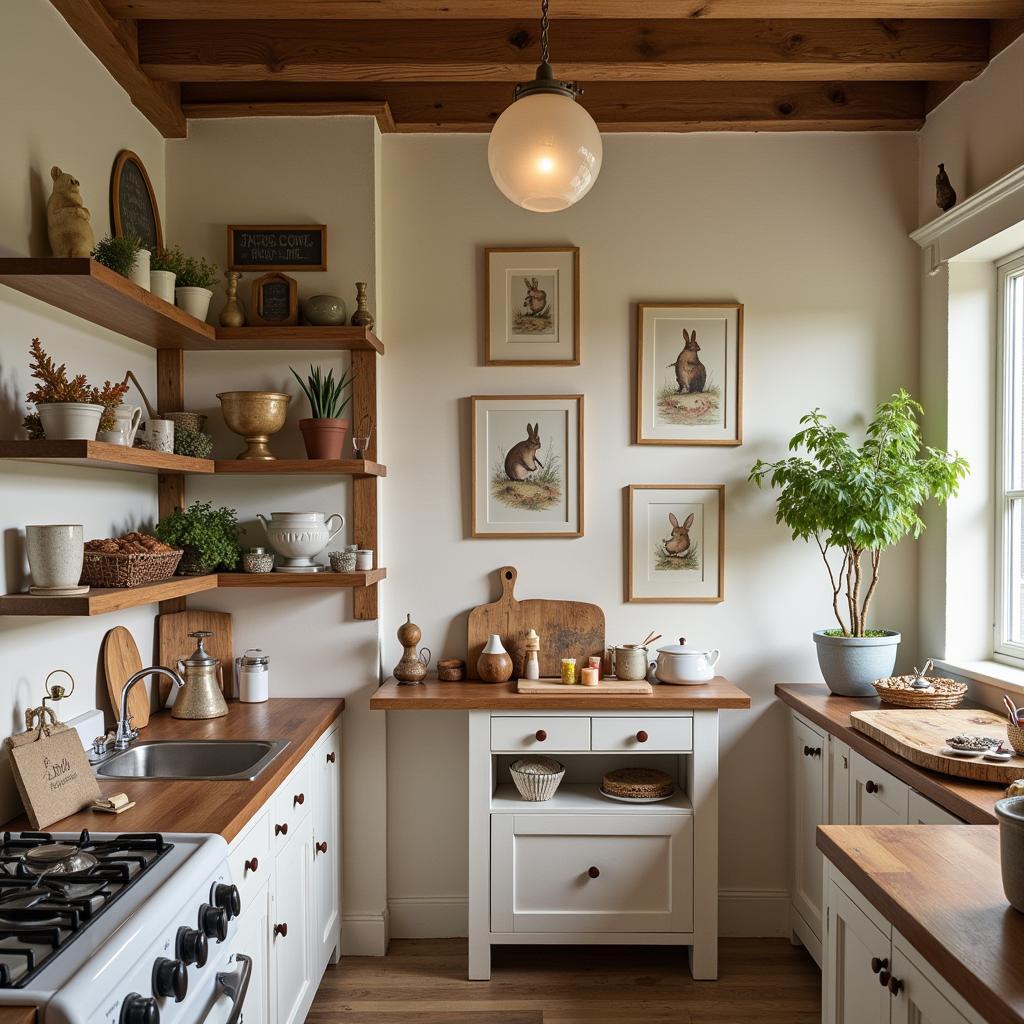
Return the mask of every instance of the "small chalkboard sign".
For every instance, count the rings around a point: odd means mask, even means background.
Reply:
[[[251,320],[254,326],[295,326],[298,321],[297,285],[294,279],[279,273],[268,273],[256,279],[252,284]]]
[[[227,230],[227,260],[229,270],[263,270],[326,271],[326,225],[228,225]]]
[[[162,228],[155,196],[148,174],[140,158],[133,151],[123,150],[117,154],[112,172],[110,202],[114,237],[138,237],[142,248],[152,252],[163,246]]]

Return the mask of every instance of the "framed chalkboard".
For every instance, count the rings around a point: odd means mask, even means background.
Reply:
[[[142,248],[152,251],[163,247],[163,236],[158,207],[150,179],[141,159],[132,151],[122,149],[116,157],[111,177],[110,206],[114,237],[139,237]]]
[[[227,230],[227,261],[229,270],[267,270],[326,271],[326,225],[228,225]]]
[[[252,284],[251,321],[254,326],[295,326],[298,322],[297,286],[294,279],[280,273],[272,272],[255,279]]]

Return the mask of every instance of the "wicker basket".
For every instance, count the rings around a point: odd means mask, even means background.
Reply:
[[[946,709],[958,707],[964,701],[968,688],[966,684],[947,678],[927,677],[933,688],[931,692],[914,689],[911,685],[916,675],[906,675],[878,680],[872,684],[883,703],[906,708],[931,709]]]
[[[182,556],[182,550],[158,553],[110,553],[85,551],[81,580],[82,584],[104,588],[128,588],[150,583],[160,582],[172,577]]]
[[[1015,725],[1007,724],[1007,735],[1010,745],[1017,754],[1024,756],[1024,728]]]
[[[538,802],[549,800],[554,796],[565,774],[565,766],[555,760],[547,757],[521,758],[510,765],[510,773],[516,787],[524,800]]]

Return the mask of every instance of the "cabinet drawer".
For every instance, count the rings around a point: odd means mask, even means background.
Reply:
[[[908,803],[910,788],[890,773],[880,768],[857,752],[852,750],[850,765],[850,806],[851,824],[872,825],[907,824],[909,819]]]
[[[270,809],[266,807],[259,812],[245,832],[234,839],[229,852],[229,863],[232,879],[239,889],[243,908],[250,902],[252,898],[273,874],[270,833]]]
[[[313,802],[312,779],[309,755],[307,755],[280,786],[272,799],[272,810],[271,831],[279,845],[295,830],[295,826],[308,814]]]
[[[547,750],[558,751],[589,750],[591,743],[591,721],[589,717],[563,717],[538,715],[527,717],[494,717],[491,721],[491,749],[497,751],[543,751]]]
[[[691,932],[693,924],[693,857],[692,814],[618,814],[496,814],[492,816],[491,875],[492,930],[496,932]]]
[[[679,751],[684,752],[692,750],[692,717],[642,717],[604,718],[594,717],[591,724],[591,746],[594,751]]]

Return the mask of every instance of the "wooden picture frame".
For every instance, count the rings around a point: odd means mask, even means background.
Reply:
[[[580,364],[580,251],[578,246],[506,247],[484,248],[484,363],[489,366],[574,366]]]
[[[250,321],[252,326],[272,327],[277,326],[294,326],[298,324],[298,311],[297,284],[294,279],[282,273],[272,272],[261,275],[253,281],[251,287]],[[282,300],[286,304],[284,311],[280,316]]]
[[[635,484],[627,487],[627,536],[626,601],[633,603],[722,603],[725,595],[725,484]],[[649,499],[656,492],[662,492],[664,499],[656,503]],[[716,549],[709,557],[708,547]]]
[[[584,396],[580,394],[471,396],[471,470],[472,538],[497,539],[575,538],[584,536]]]
[[[241,271],[327,271],[327,226],[322,224],[303,224],[299,225],[228,225],[226,229],[227,235],[227,269]],[[244,234],[267,236],[266,251],[270,252],[275,246],[283,255],[279,258],[254,258],[250,261],[238,259],[236,243],[243,240],[237,237]],[[300,242],[298,236],[318,236],[319,255],[308,259],[286,258],[290,250],[286,240],[289,235],[296,236],[293,249],[296,253],[305,242]]]
[[[113,235],[119,237],[134,235],[140,238],[141,247],[153,252],[164,245],[159,209],[150,178],[140,157],[131,150],[121,150],[117,155],[112,169],[110,187],[110,212]]]
[[[743,359],[743,303],[734,302],[643,302],[637,304],[636,337],[636,402],[635,443],[641,445],[679,445],[738,446],[742,441]]]

